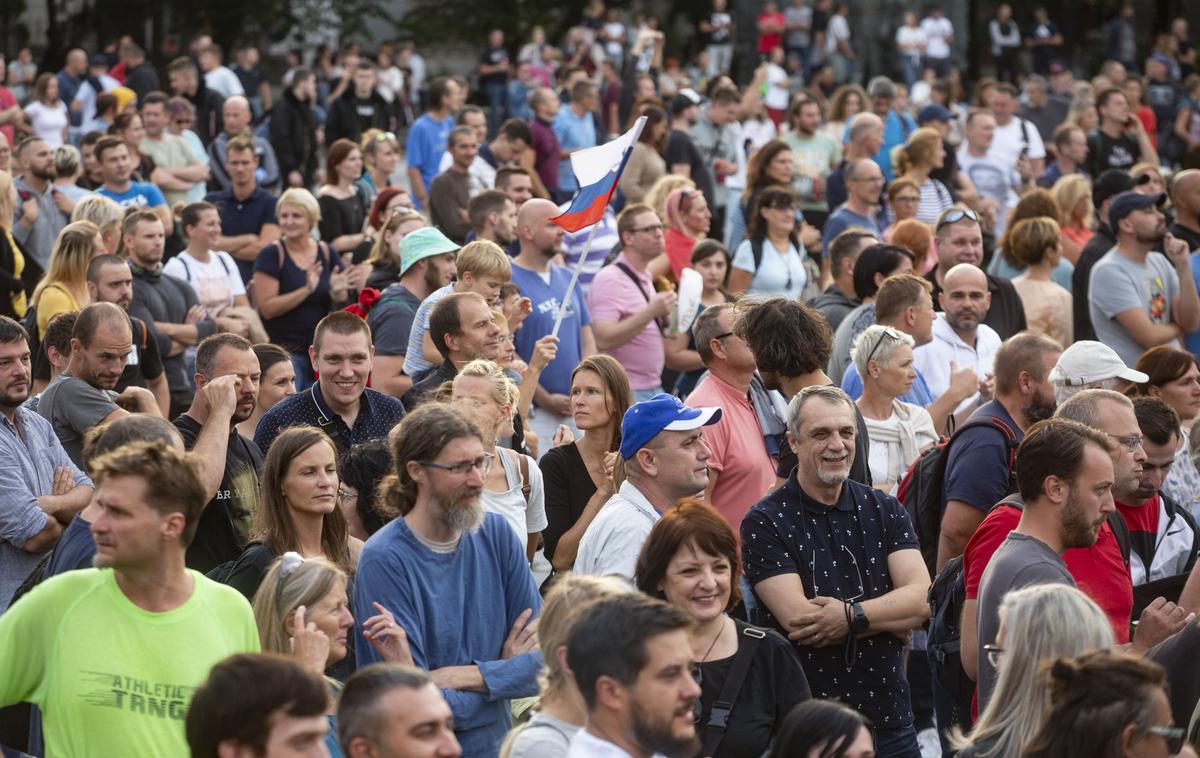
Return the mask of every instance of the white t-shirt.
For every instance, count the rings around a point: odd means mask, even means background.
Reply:
[[[738,247],[732,263],[733,268],[752,273],[753,277],[747,290],[749,294],[769,296],[782,296],[798,300],[807,282],[807,274],[800,256],[806,253],[790,245],[786,251],[779,251],[768,238],[763,241],[761,262],[756,273],[754,266],[754,259],[751,239],[746,238]]]
[[[220,94],[224,99],[236,95],[245,95],[244,89],[240,81],[234,72],[225,66],[220,66],[204,74],[206,87]]]
[[[1002,234],[1008,210],[1016,204],[1019,198],[1014,188],[1019,184],[1019,176],[1011,163],[1003,163],[989,154],[983,157],[970,156],[965,145],[959,151],[957,155],[960,170],[965,173],[976,187],[980,195],[995,200],[998,206],[995,233],[998,237]]]
[[[195,291],[200,304],[208,310],[210,316],[215,318],[234,303],[234,298],[246,293],[237,265],[228,253],[209,251],[210,259],[207,263],[200,262],[185,250],[169,260],[164,267],[163,272],[187,282]]]
[[[1045,159],[1046,153],[1043,141],[1036,126],[1026,120],[1023,132],[1021,117],[1015,116],[1004,126],[997,125],[988,155],[1004,165],[1014,166],[1019,158],[1022,147],[1027,147],[1027,157],[1031,159]]]
[[[529,534],[543,531],[548,524],[545,508],[543,477],[536,463],[526,455],[530,482],[530,496],[527,504],[522,491],[521,474],[512,450],[498,449],[499,464],[503,466],[509,488],[506,492],[496,492],[483,489],[482,500],[485,510],[495,513],[503,517],[515,531],[523,549],[527,546]]]
[[[906,461],[901,459],[901,445],[899,441],[893,442],[885,441],[897,436],[901,422],[899,414],[894,411],[888,419],[882,421],[863,416],[870,440],[868,463],[873,481],[877,484],[891,482],[898,485],[912,461]],[[905,404],[910,415],[907,423],[920,447],[936,442],[938,438],[931,416],[926,409],[910,404]]]
[[[773,63],[768,66],[766,81],[767,87],[764,99],[766,107],[778,110],[787,110],[790,96],[789,85],[789,78],[785,70],[781,67]]]
[[[920,26],[902,26],[897,30],[896,39],[896,43],[902,54],[906,54],[912,56],[920,56],[924,48],[926,41],[926,35]]]
[[[53,106],[47,106],[39,101],[33,101],[23,109],[27,117],[32,131],[36,136],[49,144],[51,148],[57,148],[63,145],[64,129],[69,125],[69,116],[67,106],[60,100]]]
[[[826,38],[826,53],[831,55],[838,51],[838,41],[850,40],[850,30],[845,16],[839,15],[834,15],[830,20],[827,27]]]
[[[947,41],[953,34],[953,26],[949,19],[944,16],[940,18],[926,17],[919,26],[924,33],[927,40],[926,55],[931,58],[940,59],[949,58],[951,50]]]

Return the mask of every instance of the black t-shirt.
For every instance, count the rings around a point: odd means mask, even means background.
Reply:
[[[714,208],[714,188],[703,159],[695,141],[690,134],[672,129],[668,135],[665,151],[665,162],[669,172],[674,165],[687,164],[690,168],[690,177],[705,197],[710,208]]]
[[[248,541],[259,499],[259,479],[263,464],[263,455],[256,444],[232,429],[228,441],[224,474],[215,497],[204,508],[193,540],[187,551],[186,562],[188,567],[204,573],[241,555]],[[172,422],[180,432],[188,450],[194,446],[201,430],[201,425],[188,415],[181,415]]]
[[[811,698],[809,685],[795,648],[776,631],[767,629],[765,638],[758,641],[749,670],[738,693],[723,737],[715,753],[715,758],[757,758],[766,752],[784,717],[798,703]],[[717,701],[736,655],[725,659],[700,663],[702,675],[701,718],[697,727],[698,736],[703,740],[713,704]],[[749,625],[735,618],[740,648],[748,642],[743,630]]]
[[[1184,240],[1188,243],[1189,249],[1193,252],[1200,250],[1200,231],[1195,231],[1183,226],[1176,222],[1170,226],[1169,230],[1172,235],[1176,237]]]
[[[576,443],[572,443],[549,449],[538,463],[544,480],[546,518],[548,523],[542,533],[546,559],[552,559],[557,543],[563,534],[574,526],[583,513],[587,503],[594,495],[597,489],[578,450]]]
[[[1141,153],[1138,141],[1133,137],[1123,134],[1115,139],[1108,136],[1096,129],[1088,136],[1088,147],[1089,151],[1087,161],[1088,173],[1096,178],[1107,169],[1121,169],[1127,171],[1139,160]]]
[[[1106,223],[1101,223],[1091,238],[1085,245],[1076,263],[1072,276],[1073,310],[1073,332],[1076,340],[1095,340],[1096,336],[1090,315],[1089,298],[1090,275],[1093,267],[1116,243]]]
[[[490,65],[507,64],[510,59],[505,48],[489,48],[483,51],[480,60],[481,64]],[[507,70],[499,72],[479,75],[479,86],[485,88],[491,85],[503,85],[507,82],[508,76]]]

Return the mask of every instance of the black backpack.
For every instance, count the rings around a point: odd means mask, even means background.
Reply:
[[[1016,453],[1019,443],[1014,429],[1001,419],[991,416],[981,416],[970,419],[947,438],[924,451],[909,467],[898,488],[897,499],[905,506],[916,532],[922,555],[931,576],[938,574],[935,570],[942,514],[942,501],[950,447],[966,429],[986,427],[999,431],[1005,437],[1008,452],[1009,492],[1016,490],[1014,480]]]

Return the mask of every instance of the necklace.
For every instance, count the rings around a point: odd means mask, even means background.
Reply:
[[[702,665],[708,658],[717,643],[723,634],[724,629],[727,625],[723,617],[720,629],[701,660],[694,665],[694,675],[697,685],[703,685],[703,672]],[[699,722],[699,701],[696,702],[696,721]]]

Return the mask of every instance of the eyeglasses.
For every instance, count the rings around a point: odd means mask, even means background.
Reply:
[[[659,224],[631,229],[630,232],[634,234],[645,232],[655,235],[663,233],[664,229],[663,225]]]
[[[422,466],[446,471],[457,476],[467,476],[473,470],[477,470],[482,474],[486,474],[490,469],[494,459],[494,455],[486,452],[485,454],[473,460],[450,465],[440,464],[432,461],[420,462]]]
[[[945,213],[938,222],[935,229],[935,233],[940,231],[945,226],[956,223],[966,218],[976,223],[980,223],[979,215],[973,211],[968,209],[954,209]]]
[[[729,337],[734,335],[734,332],[730,331],[729,332],[725,332],[715,336],[713,339],[722,340]]]
[[[1169,753],[1173,755],[1179,753],[1182,749],[1185,736],[1185,729],[1177,727],[1169,727],[1152,726],[1144,730],[1149,733],[1159,735],[1165,740]]]
[[[894,203],[898,203],[902,202],[907,203],[919,203],[919,196],[901,195],[897,195],[893,200]]]
[[[984,648],[988,664],[994,669],[999,669],[1004,655],[1004,648],[993,644],[985,644]]]
[[[1143,443],[1144,437],[1139,434],[1133,434],[1126,436],[1118,435],[1110,433],[1105,434],[1116,440],[1126,447],[1131,452],[1136,451]]]
[[[885,327],[882,331],[880,338],[867,356],[866,362],[868,365],[883,343],[885,337],[897,342],[902,341],[902,337],[898,331],[891,327]]]

